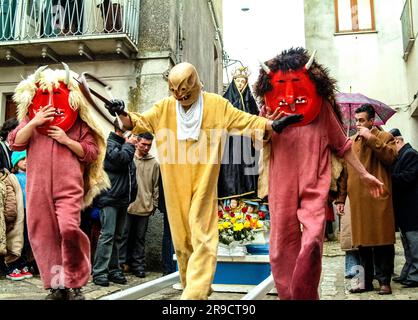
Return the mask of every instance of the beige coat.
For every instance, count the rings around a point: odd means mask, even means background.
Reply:
[[[363,246],[374,246],[394,244],[395,240],[394,211],[393,213],[390,168],[396,157],[397,153],[393,136],[374,127],[371,131],[372,135],[367,141],[357,135],[352,136],[353,144],[352,148],[368,172],[372,174],[385,184],[385,191],[384,195],[377,199],[373,198],[355,170],[350,165],[347,167],[348,177],[341,185],[341,195],[337,201],[344,204],[347,193],[350,198],[351,220],[352,239],[354,247]]]
[[[344,210],[344,215],[340,216],[340,239],[341,249],[344,250],[351,250],[355,249],[353,246],[351,230],[351,217],[350,202],[348,196],[346,199]]]
[[[23,194],[19,183],[16,177],[8,172],[2,177],[2,183],[6,182],[2,189],[4,189],[2,200],[3,205],[0,208],[1,214],[4,220],[5,209],[9,210],[12,206],[16,211],[16,218],[11,228],[7,230],[5,236],[6,252],[4,252],[4,238],[2,239],[1,229],[2,224],[0,221],[0,248],[4,255],[6,264],[12,263],[20,257],[24,242],[24,213]],[[13,198],[7,195],[12,193],[13,193]],[[5,228],[7,226],[7,222],[4,225]],[[8,189],[13,188],[12,192]]]
[[[128,208],[128,213],[141,216],[148,216],[152,214],[158,205],[159,187],[158,183],[159,177],[159,165],[157,161],[153,156],[149,154],[142,158],[139,158],[135,153],[134,161],[136,168],[136,176],[138,187],[137,195],[135,200]]]

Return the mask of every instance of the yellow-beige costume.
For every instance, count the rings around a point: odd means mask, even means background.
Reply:
[[[197,141],[191,140],[177,140],[176,98],[172,97],[165,98],[157,103],[149,110],[141,114],[132,112],[128,114],[133,126],[133,133],[137,134],[148,131],[155,134],[166,200],[169,221],[179,267],[181,282],[184,289],[181,299],[206,299],[211,292],[211,284],[215,273],[218,238],[217,195],[217,184],[223,147],[226,139],[225,130],[229,131],[235,129],[233,133],[251,135],[246,129],[259,129],[259,133],[263,136],[267,120],[241,111],[231,105],[227,100],[216,94],[203,92],[203,114],[200,135]]]

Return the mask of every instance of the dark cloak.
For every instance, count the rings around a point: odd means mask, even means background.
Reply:
[[[226,143],[222,160],[218,182],[218,198],[221,199],[236,197],[257,198],[258,172],[258,166],[259,152],[254,149],[251,138],[242,136],[229,136]],[[228,99],[234,107],[251,114],[255,115],[259,115],[259,110],[250,89],[247,85],[241,94],[237,88],[234,81],[232,81],[224,95],[224,98]]]

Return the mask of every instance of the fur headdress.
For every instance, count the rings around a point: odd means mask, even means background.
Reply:
[[[38,88],[50,90],[54,87],[58,87],[60,81],[66,83],[70,92],[69,95],[69,103],[71,108],[79,111],[80,118],[90,127],[98,145],[99,150],[99,154],[96,160],[91,163],[87,164],[84,173],[84,199],[83,208],[88,207],[92,202],[95,196],[110,186],[109,179],[103,168],[103,164],[106,151],[106,140],[102,130],[93,116],[89,105],[79,88],[78,84],[75,79],[79,76],[72,71],[64,64],[66,70],[53,70],[44,66],[37,69],[36,72],[20,82],[16,88],[13,98],[17,105],[17,110],[18,120],[21,121],[27,116],[29,107]]]
[[[337,116],[342,123],[342,117],[341,112],[335,102],[336,80],[331,77],[327,68],[317,63],[314,58],[313,62],[308,71],[309,76],[315,85],[318,95],[330,101]],[[299,47],[285,50],[280,54],[266,62],[267,67],[273,72],[280,71],[285,72],[291,70],[297,70],[303,68],[309,60],[310,57],[306,49]],[[263,102],[264,94],[272,89],[269,76],[265,70],[261,68],[258,79],[254,86],[254,94]]]

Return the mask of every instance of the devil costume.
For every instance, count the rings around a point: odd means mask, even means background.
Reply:
[[[278,108],[286,113],[298,113],[304,115],[304,120],[287,128],[279,135],[273,131],[271,138],[271,153],[269,169],[269,201],[271,222],[270,239],[270,261],[273,275],[280,299],[318,299],[318,289],[321,271],[321,262],[327,200],[331,182],[330,149],[341,157],[351,146],[351,142],[345,135],[340,122],[328,99],[333,97],[334,89],[334,80],[330,79],[325,69],[311,60],[303,48],[289,50],[269,61],[263,66],[256,84],[256,94],[264,99],[265,105],[272,110]]]
[[[68,70],[53,70],[42,67],[16,87],[14,98],[18,105],[18,117],[21,123],[9,136],[9,142],[13,150],[27,150],[27,220],[29,237],[44,287],[48,289],[80,288],[88,282],[91,270],[90,259],[90,246],[88,238],[80,229],[80,210],[90,205],[95,195],[110,184],[103,170],[103,161],[105,153],[105,139],[99,127],[94,120],[74,78],[75,74]],[[55,109],[54,119],[33,130],[29,139],[24,143],[15,143],[16,136],[34,117],[37,112],[46,105],[52,105]],[[51,126],[57,126],[71,139],[79,144],[82,148],[84,156],[80,158],[65,145],[50,137],[48,133]]]
[[[259,152],[254,149],[251,138],[245,136],[229,135],[224,151],[218,182],[218,196],[220,200],[230,198],[240,197],[251,198],[257,198],[258,166]],[[234,80],[230,84],[223,97],[231,102],[232,105],[238,109],[253,115],[259,115],[259,110],[247,82],[241,92],[236,83],[235,78],[242,77],[248,79],[247,68],[238,68],[233,75]]]

